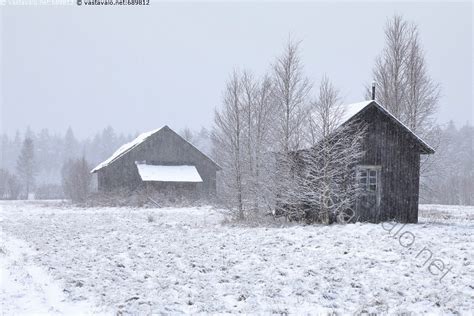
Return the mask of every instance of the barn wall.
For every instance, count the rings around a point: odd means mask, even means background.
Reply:
[[[135,189],[142,183],[135,162],[138,161],[145,161],[150,164],[175,165],[189,164],[195,166],[204,182],[196,184],[196,190],[201,194],[207,196],[216,194],[216,174],[217,168],[212,161],[166,126],[162,130],[149,137],[146,141],[142,143],[106,167],[98,171],[99,187],[102,190],[111,190],[119,188]]]
[[[420,151],[412,137],[403,129],[374,107],[366,111],[362,117],[368,127],[368,133],[363,145],[365,154],[360,163],[362,165],[381,165],[381,193],[380,210],[379,214],[370,216],[366,212],[362,212],[360,220],[364,221],[379,222],[394,219],[401,222],[408,222],[417,223],[418,214]]]

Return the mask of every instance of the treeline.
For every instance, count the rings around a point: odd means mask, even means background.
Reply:
[[[435,155],[426,158],[422,163],[422,174],[420,190],[420,203],[460,205],[474,205],[474,126],[468,123],[458,129],[452,121],[445,126],[437,126],[435,134],[440,138],[437,146]]]
[[[72,128],[68,128],[66,132],[62,135],[52,133],[47,129],[43,129],[37,133],[28,128],[23,132],[17,131],[13,137],[6,134],[1,134],[1,151],[2,155],[1,168],[7,170],[12,173],[16,173],[17,169],[17,161],[25,139],[30,139],[34,145],[35,168],[37,184],[59,184],[61,179],[61,168],[64,162],[72,158],[85,157],[92,164],[98,163],[108,156],[122,144],[132,139],[134,135],[125,135],[116,133],[112,127],[108,127],[103,130],[92,137],[80,141],[75,135]]]
[[[133,136],[116,133],[112,127],[107,127],[93,137],[82,140],[77,139],[71,127],[62,135],[52,133],[47,129],[36,132],[28,128],[22,133],[18,130],[13,137],[6,134],[1,134],[1,169],[7,180],[2,181],[5,188],[1,197],[13,199],[18,198],[26,198],[29,193],[35,193],[35,198],[60,198],[64,196],[61,184],[62,180],[61,171],[67,162],[83,157],[91,164],[97,163],[106,158],[123,143],[129,141]],[[15,187],[18,182],[20,188],[11,192],[10,187]],[[29,175],[24,175],[24,171],[28,171]],[[28,157],[21,156],[27,152]],[[29,170],[24,170],[28,165]]]

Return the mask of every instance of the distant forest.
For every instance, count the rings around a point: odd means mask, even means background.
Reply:
[[[435,154],[423,157],[421,164],[420,203],[444,204],[457,205],[474,205],[474,127],[468,122],[459,128],[451,121],[444,126],[437,126],[435,133],[439,139],[432,141],[436,150]]]

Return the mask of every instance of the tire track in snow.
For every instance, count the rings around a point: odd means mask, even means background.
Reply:
[[[63,291],[63,287],[57,282],[45,271],[41,268],[33,264],[32,259],[35,253],[26,243],[7,235],[2,231],[0,235],[1,242],[0,255],[1,283],[0,281],[1,310],[1,315],[29,315],[33,314],[64,315],[84,315],[111,314],[100,310],[85,302],[72,302],[68,300]]]

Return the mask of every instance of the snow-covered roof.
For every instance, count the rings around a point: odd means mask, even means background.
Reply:
[[[371,103],[372,103],[372,100],[368,100],[370,101],[366,101],[355,103],[343,105],[343,113],[341,119],[339,123],[339,126],[343,124],[353,117],[354,116]]]
[[[372,104],[373,104],[390,118],[393,120],[408,132],[413,135],[422,146],[425,150],[426,153],[435,153],[434,149],[429,145],[409,128],[385,108],[374,100],[368,100],[366,101],[344,105],[344,112],[341,120],[339,126],[341,126],[367,107]]]
[[[91,173],[93,173],[99,170],[108,165],[131,150],[137,146],[142,143],[149,137],[162,129],[164,127],[161,127],[161,128],[146,132],[145,132],[141,134],[133,140],[123,145],[110,156],[109,158],[102,162],[98,165],[92,170],[91,169]]]
[[[148,181],[171,182],[202,182],[202,179],[197,170],[195,166],[189,165],[178,165],[174,166],[164,165],[152,165],[137,163],[138,171],[142,181]]]
[[[167,126],[160,127],[161,128],[146,132],[143,133],[130,142],[123,145],[117,150],[107,159],[99,164],[93,169],[92,168],[91,173],[97,172],[99,170],[107,166],[113,162],[118,159],[131,150],[147,140],[151,136],[159,131],[167,129],[171,131],[178,136],[185,142],[191,146],[216,166],[218,170],[222,169],[217,163],[208,156],[200,151],[197,147],[177,134],[177,133],[172,130]]]

